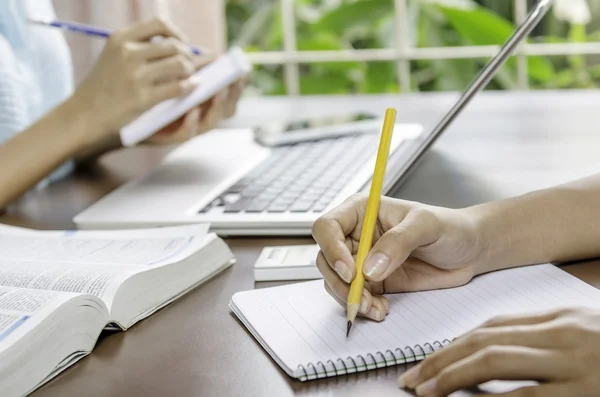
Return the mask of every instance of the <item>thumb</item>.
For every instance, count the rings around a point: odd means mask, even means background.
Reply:
[[[363,268],[363,272],[367,280],[380,282],[384,280],[405,262],[412,252],[421,246],[435,242],[439,238],[441,229],[440,223],[436,215],[428,210],[422,209],[410,211],[407,215],[400,223],[393,228],[389,230],[379,239],[371,250],[365,261]]]

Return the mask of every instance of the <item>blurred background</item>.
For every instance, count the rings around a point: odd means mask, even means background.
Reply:
[[[239,45],[247,50],[256,66],[249,95],[301,95],[438,91],[463,90],[479,71],[484,63],[513,32],[516,23],[523,20],[535,0],[103,0],[54,0],[59,16],[115,27],[156,14],[164,15],[181,25],[194,42],[221,51],[231,45]],[[489,86],[490,90],[595,88],[600,82],[600,0],[556,0],[555,9],[547,15],[517,56],[510,60]],[[70,38],[79,75],[84,75],[94,57],[88,50],[87,38]]]
[[[344,62],[302,62],[298,68],[299,92],[305,94],[390,93],[404,91],[431,91],[462,90],[474,78],[488,57],[474,57],[478,51],[461,51],[461,46],[485,46],[502,44],[535,1],[491,0],[411,0],[405,1],[383,0],[294,0],[293,5],[295,24],[296,46],[299,51],[320,51],[390,49],[371,53],[380,58],[395,57],[395,49],[402,48],[397,41],[405,40],[404,47],[409,59],[404,66],[393,60],[356,60]],[[600,41],[600,0],[566,0],[559,6],[571,8],[557,17],[555,12],[549,13],[533,34],[530,43],[559,44],[563,46],[540,46],[541,55],[523,56],[521,62],[512,59],[487,89],[510,89],[530,87],[536,89],[559,88],[594,88],[600,81],[600,58],[597,54],[600,49],[595,43]],[[284,29],[286,21],[283,16],[280,0],[226,0],[227,30],[230,44],[238,43],[248,51],[282,51],[284,47]],[[253,82],[257,90],[263,94],[288,94],[283,65],[271,64],[257,67]],[[399,75],[404,67],[411,76],[403,87]],[[407,51],[406,48],[427,49],[451,46],[444,51]],[[589,21],[581,7],[587,6],[593,18]],[[583,46],[576,43],[592,43]],[[522,70],[519,77],[519,62]]]

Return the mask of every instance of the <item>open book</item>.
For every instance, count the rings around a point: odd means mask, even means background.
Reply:
[[[539,265],[501,271],[477,277],[465,286],[450,289],[389,295],[391,312],[383,322],[377,323],[358,318],[347,339],[345,310],[326,293],[322,280],[236,293],[229,306],[252,334],[288,375],[303,381],[358,372],[420,360],[449,344],[452,340],[497,315],[538,312],[563,307],[581,307],[600,308],[600,291],[552,265]]]
[[[0,395],[8,397],[26,395],[90,352],[103,328],[114,328],[125,330],[234,263],[233,255],[226,244],[214,234],[208,234],[207,224],[147,230],[95,231],[36,231],[0,225]]]

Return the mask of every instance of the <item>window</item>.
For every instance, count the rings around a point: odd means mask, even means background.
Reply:
[[[516,24],[525,18],[534,0],[240,0],[226,0],[228,43],[242,45],[257,66],[253,78],[253,88],[260,94],[325,94],[380,93],[456,90],[464,89],[486,61],[512,33]],[[546,89],[595,87],[600,80],[600,21],[587,23],[585,12],[600,10],[600,0],[562,0],[563,7],[584,7],[557,16],[551,11],[539,25],[529,39],[499,73],[487,89]]]

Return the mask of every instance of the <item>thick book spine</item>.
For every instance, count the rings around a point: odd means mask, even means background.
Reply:
[[[450,344],[452,342],[446,339],[441,342],[437,341],[420,345],[416,345],[413,347],[407,346],[403,348],[389,349],[383,352],[379,351],[363,355],[359,355],[355,357],[337,358],[336,361],[330,360],[324,363],[320,361],[298,366],[296,373],[299,380],[304,381],[325,378],[360,372],[419,361]]]

